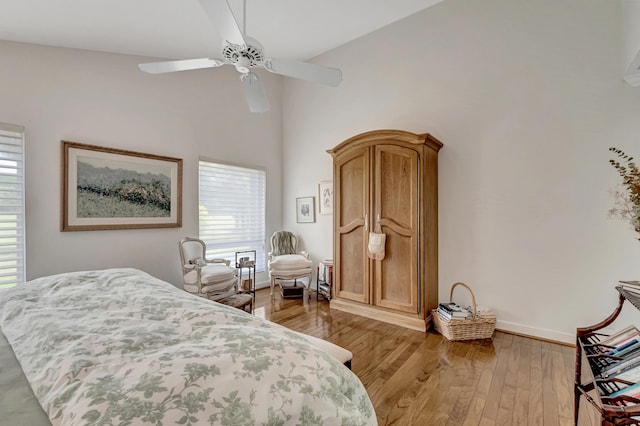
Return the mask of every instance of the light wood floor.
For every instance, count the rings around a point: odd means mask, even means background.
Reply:
[[[352,370],[356,373],[366,388],[374,405],[380,425],[573,425],[573,387],[575,355],[574,348],[504,333],[496,332],[492,340],[465,342],[450,342],[435,332],[424,333],[329,309],[329,303],[321,298],[316,303],[315,292],[307,303],[300,299],[282,299],[278,293],[272,302],[267,288],[257,292],[255,314],[298,331],[333,342],[353,352]]]

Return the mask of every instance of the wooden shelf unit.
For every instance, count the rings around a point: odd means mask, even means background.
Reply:
[[[235,266],[238,271],[238,292],[250,294],[252,297],[253,304],[255,305],[256,279],[256,250],[248,250],[244,251],[235,252]],[[243,271],[246,267],[247,271],[247,278],[243,280]],[[244,257],[245,254],[249,254],[251,256]]]
[[[319,296],[323,296],[325,299],[330,301],[332,297],[333,275],[333,265],[325,265],[326,269],[326,275],[325,280],[320,280],[320,266],[317,267],[317,286],[316,299],[319,300]]]
[[[574,418],[576,426],[578,422],[581,396],[585,398],[600,414],[600,424],[605,426],[614,425],[640,425],[640,400],[618,396],[613,398],[609,397],[612,393],[625,387],[631,383],[618,379],[614,375],[606,376],[604,372],[632,357],[640,356],[636,354],[627,358],[614,356],[608,353],[610,348],[599,343],[608,336],[598,331],[613,323],[619,315],[626,300],[640,311],[640,295],[619,286],[615,288],[619,294],[618,304],[614,311],[603,321],[590,327],[578,328],[576,335],[576,364],[574,390]]]

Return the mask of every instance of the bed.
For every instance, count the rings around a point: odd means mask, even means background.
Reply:
[[[366,391],[356,375],[334,358],[291,330],[234,308],[193,296],[141,271],[133,269],[111,269],[99,271],[74,272],[40,278],[0,293],[0,360],[4,361],[0,370],[0,408],[8,424],[53,425],[137,425],[150,424],[215,425],[294,425],[376,425],[376,416]],[[20,372],[11,350],[22,368]]]

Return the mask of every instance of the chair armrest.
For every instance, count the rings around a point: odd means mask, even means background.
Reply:
[[[209,263],[223,263],[227,266],[231,265],[230,264],[230,260],[228,260],[220,258],[215,258],[213,259],[207,259],[206,262]]]

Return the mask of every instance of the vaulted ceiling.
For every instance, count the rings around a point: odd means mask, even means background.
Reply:
[[[219,56],[222,41],[197,0],[0,0],[2,23],[0,27],[0,39],[5,40],[73,48],[175,59]],[[436,0],[246,0],[246,22],[243,16],[244,0],[228,0],[240,27],[246,25],[246,34],[259,40],[268,56],[301,59],[308,59],[442,1]]]

